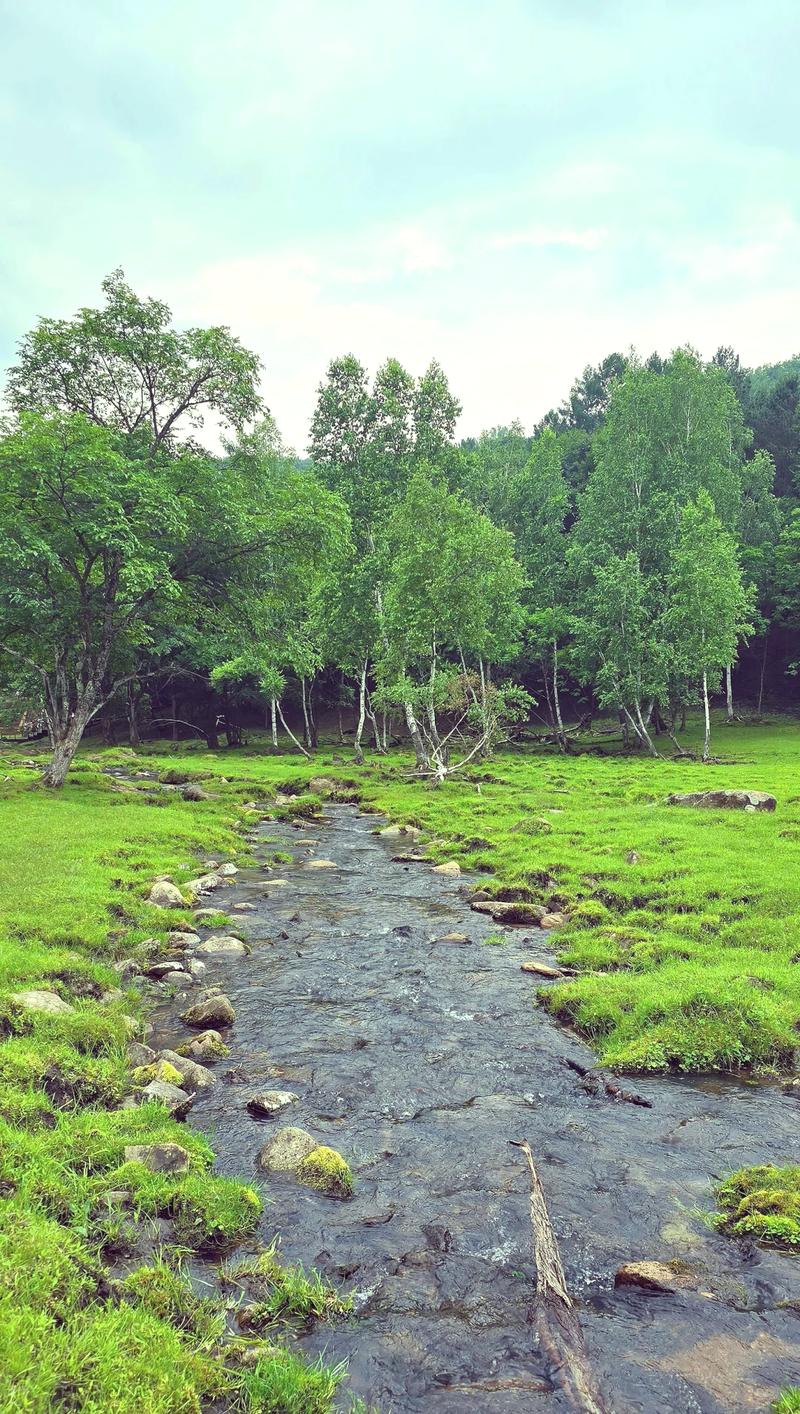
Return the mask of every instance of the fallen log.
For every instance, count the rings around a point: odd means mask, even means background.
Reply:
[[[616,1101],[622,1101],[642,1107],[652,1108],[652,1102],[635,1092],[631,1092],[624,1089],[617,1083],[616,1079],[605,1072],[589,1067],[584,1066],[570,1058],[565,1058],[565,1064],[584,1079],[584,1087],[588,1093],[597,1093],[601,1088],[608,1096]]]
[[[530,1213],[536,1274],[536,1283],[533,1322],[540,1351],[546,1361],[552,1384],[560,1391],[570,1408],[578,1414],[612,1414],[596,1386],[578,1316],[568,1290],[556,1239],[549,1217],[544,1192],[535,1167],[529,1142],[509,1141],[525,1154],[530,1173]]]

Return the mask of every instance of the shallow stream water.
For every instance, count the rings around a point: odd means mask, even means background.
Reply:
[[[381,821],[335,805],[320,824],[262,823],[255,837],[256,857],[289,850],[294,862],[242,873],[216,903],[254,905],[235,919],[253,952],[242,960],[209,960],[208,983],[221,985],[236,1009],[229,1060],[216,1066],[217,1085],[199,1096],[189,1121],[211,1135],[221,1172],[251,1177],[267,1194],[261,1238],[281,1233],[283,1258],[316,1267],[354,1293],[358,1318],[304,1336],[307,1351],[349,1361],[348,1391],[393,1414],[501,1414],[561,1408],[528,1325],[534,1279],[525,1161],[509,1140],[530,1140],[599,1386],[616,1414],[714,1414],[767,1409],[782,1385],[800,1382],[800,1259],[724,1239],[690,1214],[711,1205],[711,1178],[747,1163],[797,1161],[798,1101],[776,1087],[721,1080],[638,1079],[622,1082],[652,1101],[651,1110],[586,1094],[566,1058],[591,1066],[594,1055],[535,1005],[535,978],[520,971],[521,961],[549,958],[547,936],[534,928],[505,929],[470,910],[462,880],[435,874],[424,864],[392,861],[397,844],[374,833]],[[341,1203],[257,1170],[256,1155],[276,1126],[299,1125],[349,1158],[358,1180],[354,1199]],[[614,1273],[623,1261],[685,1261],[699,1274],[697,1288],[663,1296],[614,1286]],[[247,1097],[266,1088],[290,1088],[301,1098],[280,1120],[256,1121],[246,1110]],[[181,996],[156,1008],[153,1044],[166,1045],[185,1039]],[[436,941],[455,929],[469,936],[467,945]],[[510,941],[499,947],[483,940],[500,932]],[[308,868],[309,861],[325,858],[337,868]]]

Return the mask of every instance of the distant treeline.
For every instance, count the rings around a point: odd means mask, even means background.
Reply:
[[[580,376],[565,402],[528,434],[518,423],[455,442],[459,406],[438,363],[414,377],[391,357],[371,378],[352,354],[333,360],[318,390],[307,460],[286,449],[260,397],[260,363],[226,328],[175,330],[165,304],[137,296],[118,271],[102,283],[106,303],[68,320],[44,319],[23,339],[7,385],[8,412],[0,441],[0,689],[44,712],[54,751],[47,782],[61,784],[87,725],[98,718],[105,731],[199,733],[213,746],[221,729],[235,746],[245,723],[257,720],[311,750],[319,709],[350,711],[357,757],[366,738],[383,751],[398,726],[414,745],[419,772],[443,778],[537,715],[563,750],[570,746],[564,703],[584,718],[612,710],[630,743],[656,754],[659,734],[676,734],[686,710],[724,689],[731,715],[741,691],[753,705],[792,699],[800,642],[800,358],[748,371],[729,347],[706,363],[690,348],[642,361],[613,354]],[[214,456],[196,438],[206,416],[225,431],[224,451]]]

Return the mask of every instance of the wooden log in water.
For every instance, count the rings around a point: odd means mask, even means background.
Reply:
[[[579,1319],[568,1290],[556,1238],[550,1221],[543,1189],[537,1173],[529,1143],[510,1141],[525,1154],[530,1173],[530,1212],[536,1273],[536,1284],[533,1321],[540,1352],[545,1359],[552,1382],[576,1414],[612,1414],[598,1389],[591,1367]]]
[[[614,1076],[600,1070],[585,1066],[569,1057],[564,1060],[567,1067],[582,1077],[587,1082],[585,1087],[591,1094],[601,1088],[611,1099],[623,1101],[641,1107],[652,1108],[652,1102],[636,1092],[628,1091],[621,1087]]]

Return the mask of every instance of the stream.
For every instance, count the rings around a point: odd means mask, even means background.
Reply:
[[[357,1318],[312,1330],[301,1342],[308,1353],[350,1362],[341,1407],[357,1394],[386,1414],[500,1414],[563,1408],[535,1347],[529,1319],[533,1288],[528,1171],[512,1140],[530,1140],[598,1383],[615,1414],[714,1414],[767,1409],[782,1385],[800,1382],[800,1263],[797,1258],[722,1237],[691,1214],[712,1205],[710,1178],[748,1163],[796,1161],[798,1101],[776,1086],[723,1079],[639,1078],[623,1083],[652,1101],[651,1110],[587,1093],[565,1059],[592,1065],[593,1053],[534,1004],[537,979],[519,970],[523,960],[551,961],[547,935],[533,927],[504,928],[470,909],[462,879],[435,874],[424,864],[392,861],[399,842],[375,834],[383,821],[346,806],[330,806],[323,822],[262,822],[251,836],[261,868],[240,872],[233,887],[200,902],[253,907],[231,917],[253,949],[247,958],[210,958],[206,983],[220,986],[236,1008],[230,1059],[215,1066],[217,1085],[199,1095],[188,1122],[209,1134],[218,1154],[217,1171],[251,1178],[267,1196],[259,1237],[265,1242],[280,1232],[282,1257],[316,1268],[354,1294]],[[358,1182],[352,1201],[336,1201],[256,1168],[256,1155],[276,1127],[299,1125],[349,1159]],[[692,1287],[667,1296],[613,1284],[620,1264],[643,1259],[686,1262],[695,1275]],[[178,1017],[197,988],[157,1003],[151,1045],[174,1046],[188,1035]],[[300,1100],[278,1119],[257,1121],[245,1109],[249,1095],[273,1087],[295,1090]],[[280,848],[294,860],[266,871],[262,862]],[[453,930],[468,935],[466,944],[437,941]],[[315,858],[333,861],[335,868],[308,868]],[[499,933],[509,940],[500,947],[482,941]]]

